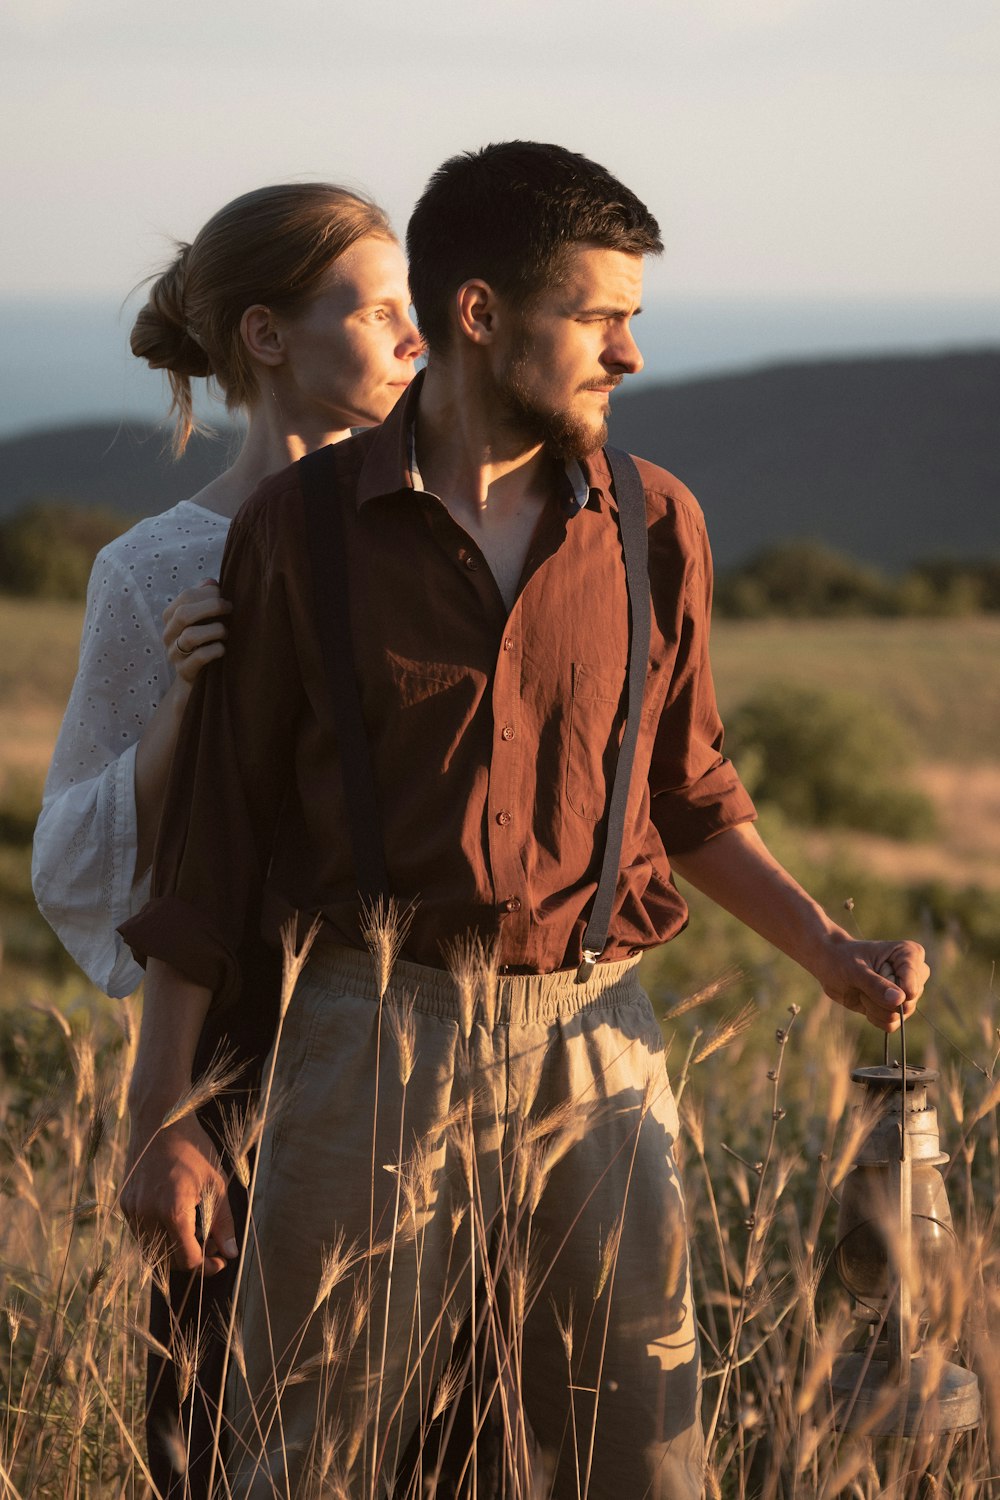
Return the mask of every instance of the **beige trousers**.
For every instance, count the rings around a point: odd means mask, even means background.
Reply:
[[[431,1417],[446,1428],[455,1391],[472,1388],[475,1421],[493,1404],[503,1441],[506,1493],[569,1500],[693,1500],[703,1492],[698,1360],[681,1187],[672,1155],[678,1119],[666,1074],[660,1030],[632,962],[598,966],[585,985],[570,974],[480,977],[461,985],[445,972],[399,962],[381,1000],[368,955],[329,947],[313,951],[293,997],[275,1056],[275,1109],[263,1137],[251,1246],[241,1296],[241,1335],[228,1396],[236,1496],[382,1496],[403,1494],[396,1477],[401,1455],[420,1433],[420,1458],[405,1495],[432,1496],[441,1443],[422,1440]],[[454,1336],[470,1317],[476,1335],[470,1350]],[[477,1495],[474,1452],[462,1494]]]

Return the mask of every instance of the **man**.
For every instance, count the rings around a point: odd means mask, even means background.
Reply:
[[[752,828],[753,806],[725,757],[708,660],[710,561],[700,509],[677,479],[643,462],[652,630],[610,932],[592,974],[580,958],[607,835],[608,805],[624,715],[630,613],[615,495],[602,449],[612,389],[642,366],[630,325],[640,306],[643,256],[661,251],[657,224],[637,198],[595,163],[557,147],[515,141],[449,160],[432,178],[407,234],[414,306],[429,347],[428,370],[381,428],[332,450],[328,501],[341,520],[354,663],[390,891],[412,914],[388,990],[365,953],[357,853],[345,831],[356,811],[347,733],[317,628],[330,592],[314,586],[300,471],[294,467],[261,487],[235,522],[221,583],[233,616],[226,659],[210,673],[177,755],[149,906],[124,930],[150,967],[132,1099],[134,1168],[122,1202],[138,1229],[167,1236],[177,1265],[214,1271],[237,1253],[217,1160],[192,1116],[156,1133],[165,1112],[190,1081],[191,1057],[209,1005],[232,1004],[241,984],[234,955],[259,920],[273,940],[289,913],[321,914],[323,924],[276,1049],[281,1108],[264,1137],[231,1406],[236,1494],[307,1493],[313,1481],[368,1495],[389,1492],[406,1446],[462,1380],[475,1388],[476,1420],[495,1402],[511,1465],[539,1464],[553,1495],[696,1497],[702,1488],[695,1333],[681,1196],[671,1153],[677,1126],[654,1019],[635,975],[640,954],[679,933],[687,916],[672,868],[799,961],[833,998],[889,1032],[913,1009],[927,973],[918,945],[853,942],[771,858]],[[467,933],[492,950],[495,974],[472,981]],[[451,1337],[468,1319],[476,1336],[467,1360],[451,1351]],[[413,1493],[434,1476],[435,1460],[421,1443]],[[215,1205],[204,1246],[194,1230],[206,1191]]]

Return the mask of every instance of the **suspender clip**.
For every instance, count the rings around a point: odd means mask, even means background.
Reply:
[[[600,951],[584,948],[582,960],[577,971],[575,982],[579,984],[587,982],[592,974],[600,955]]]

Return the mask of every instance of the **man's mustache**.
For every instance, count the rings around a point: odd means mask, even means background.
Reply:
[[[618,387],[622,382],[624,378],[621,374],[617,376],[608,376],[601,378],[592,380],[583,384],[580,388],[582,390],[594,390],[613,389]]]

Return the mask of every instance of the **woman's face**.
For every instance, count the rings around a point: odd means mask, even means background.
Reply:
[[[415,359],[422,351],[422,340],[411,318],[406,260],[398,243],[381,237],[367,236],[358,241],[332,265],[318,288],[292,313],[277,317],[286,360],[271,372],[281,386],[280,396],[283,409],[290,417],[321,422],[330,430],[373,425],[383,421],[413,377]]]

